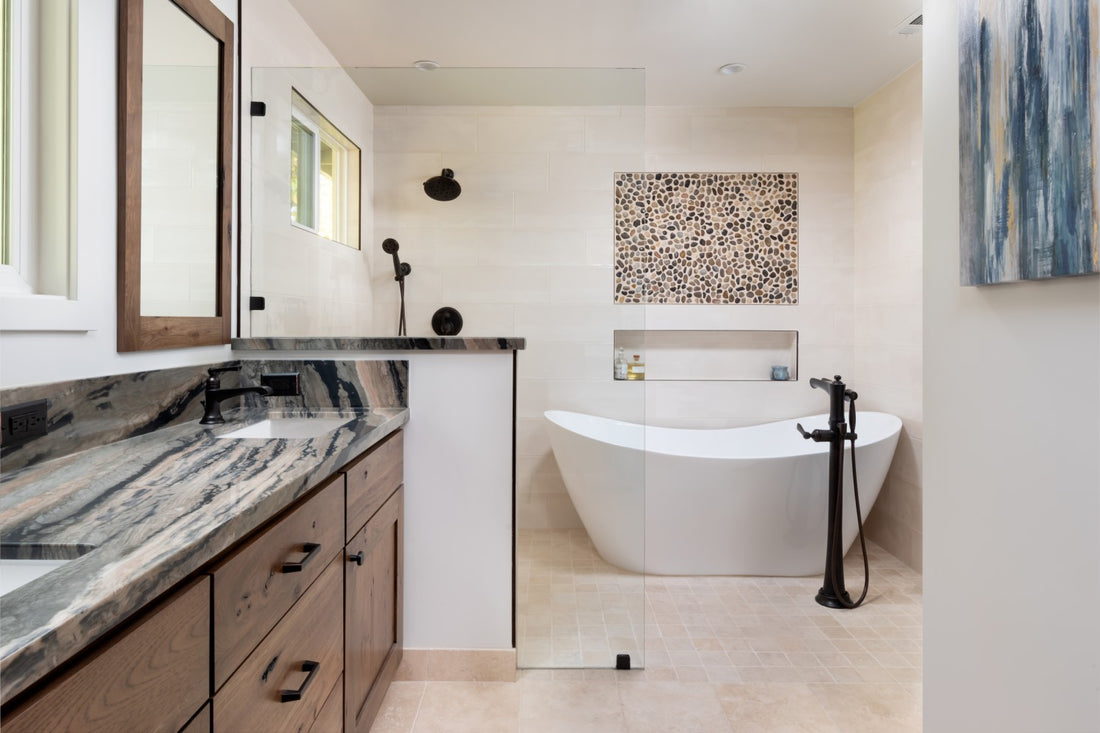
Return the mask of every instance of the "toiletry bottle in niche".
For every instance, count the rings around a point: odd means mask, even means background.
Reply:
[[[614,380],[626,380],[628,375],[627,373],[628,367],[623,346],[616,349],[614,361]]]
[[[639,354],[634,354],[632,359],[627,366],[627,380],[645,380],[645,365]]]

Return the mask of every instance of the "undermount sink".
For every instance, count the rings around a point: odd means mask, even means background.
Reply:
[[[0,549],[0,597],[43,576],[92,550],[94,546],[84,545],[4,545]],[[49,557],[20,557],[25,554],[44,555]]]
[[[345,425],[353,419],[349,417],[295,417],[291,418],[272,418],[263,420],[224,434],[218,435],[219,439],[304,439],[315,438],[331,432]]]

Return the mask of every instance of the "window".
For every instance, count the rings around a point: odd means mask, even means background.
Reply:
[[[295,90],[292,94],[290,165],[290,220],[296,225],[326,239],[359,249],[359,181],[360,149]]]
[[[0,0],[0,22],[3,34],[0,73],[2,101],[0,155],[0,295],[46,295],[66,299],[75,298],[76,272],[74,250],[76,95],[76,13],[74,0]],[[3,327],[8,328],[9,318],[4,318]]]

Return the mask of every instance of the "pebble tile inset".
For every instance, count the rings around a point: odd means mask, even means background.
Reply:
[[[615,303],[732,304],[796,304],[798,300],[798,173],[677,173],[649,172],[615,174],[614,227]]]

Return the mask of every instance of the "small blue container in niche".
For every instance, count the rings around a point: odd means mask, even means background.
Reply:
[[[771,367],[771,379],[775,381],[789,381],[789,370],[788,366],[782,365],[776,365]]]

